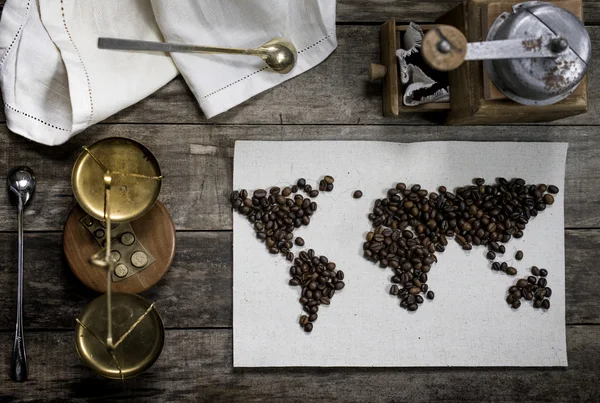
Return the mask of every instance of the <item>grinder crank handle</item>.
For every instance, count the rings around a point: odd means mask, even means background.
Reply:
[[[538,37],[467,43],[467,39],[462,32],[453,26],[440,25],[428,31],[423,40],[422,49],[424,60],[433,68],[440,71],[449,71],[458,68],[464,61],[476,60],[555,57],[569,48],[567,40],[560,37],[539,36]]]

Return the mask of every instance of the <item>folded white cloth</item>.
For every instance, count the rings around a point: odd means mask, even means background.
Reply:
[[[400,79],[404,89],[402,99],[405,106],[415,106],[434,102],[438,103],[450,101],[448,77],[446,73],[437,71],[431,68],[424,60],[421,53],[421,49],[424,36],[424,33],[420,26],[411,22],[409,27],[403,35],[401,48],[396,51],[400,67]]]
[[[0,22],[0,82],[8,127],[13,131],[38,142],[50,145],[60,144],[91,125],[142,99],[167,83],[180,72],[192,90],[208,119],[263,91],[306,71],[323,61],[336,47],[334,0],[218,0],[7,0]],[[291,73],[284,75],[274,73],[259,58],[246,56],[172,53],[172,57],[162,53],[97,50],[97,40],[99,36],[229,47],[256,47],[275,37],[286,37],[298,48],[298,63]]]

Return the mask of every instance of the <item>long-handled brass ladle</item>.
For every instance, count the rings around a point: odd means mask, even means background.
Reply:
[[[135,40],[112,38],[100,37],[98,40],[98,48],[103,49],[141,51],[178,52],[235,54],[257,56],[263,59],[268,66],[276,72],[281,74],[285,74],[291,71],[295,65],[297,60],[297,51],[295,47],[289,40],[282,38],[275,38],[269,41],[260,47],[249,49],[226,48],[220,47],[198,46],[193,45],[169,43]]]

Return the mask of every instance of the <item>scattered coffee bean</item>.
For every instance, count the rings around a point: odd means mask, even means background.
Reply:
[[[435,295],[433,291],[428,291],[426,295],[427,299],[433,300],[435,296]]]
[[[540,269],[539,273],[541,274],[538,274],[542,277],[546,277],[548,275],[548,271],[545,269]]]
[[[496,254],[492,251],[491,250],[487,252],[486,257],[486,258],[490,260],[494,260],[496,258]]]
[[[532,266],[531,271],[532,274],[536,276],[540,276],[540,271],[538,267],[536,266]]]
[[[304,329],[305,332],[312,332],[313,328],[313,324],[310,322],[309,322],[305,324]]]
[[[328,184],[333,184],[334,182],[334,178],[332,176],[326,175],[323,180]]]
[[[521,305],[521,304],[520,300],[517,299],[512,302],[512,308],[514,309],[518,309]]]
[[[359,190],[357,190],[353,193],[353,197],[356,199],[358,199],[362,197],[363,196],[363,192]]]
[[[304,178],[300,178],[300,180],[299,178],[296,185],[299,187],[297,188],[303,189],[304,189],[304,188],[306,184],[306,180]]]
[[[549,193],[555,194],[559,193],[559,188],[553,185],[549,185],[547,189]]]
[[[519,261],[522,260],[524,255],[522,251],[520,250],[518,251],[517,251],[515,255],[515,259]]]
[[[550,307],[550,301],[548,299],[544,299],[542,302],[542,308],[546,310],[548,310]]]
[[[518,272],[516,268],[512,267],[508,267],[505,274],[513,276],[517,274]]]
[[[304,239],[300,237],[296,237],[295,242],[295,243],[297,246],[301,246],[301,247],[305,245],[305,243]]]

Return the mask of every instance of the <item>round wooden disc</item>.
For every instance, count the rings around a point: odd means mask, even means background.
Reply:
[[[433,68],[439,71],[448,71],[456,69],[464,62],[467,52],[467,40],[463,33],[458,29],[452,26],[446,25],[440,25],[428,31],[423,40],[422,51],[424,60]],[[450,46],[450,50],[444,54],[438,47],[439,43],[446,39]]]
[[[130,223],[137,238],[150,254],[154,257],[155,261],[143,270],[120,281],[111,283],[113,292],[136,293],[143,292],[157,283],[167,272],[173,261],[176,241],[175,228],[170,216],[163,204],[157,201],[150,211],[139,219]],[[67,261],[72,271],[78,279],[91,289],[102,293],[106,292],[106,270],[92,265],[89,261],[90,257],[99,251],[100,247],[90,232],[83,225],[80,221],[86,214],[80,206],[76,205],[69,214],[64,227],[63,236],[63,247]]]

